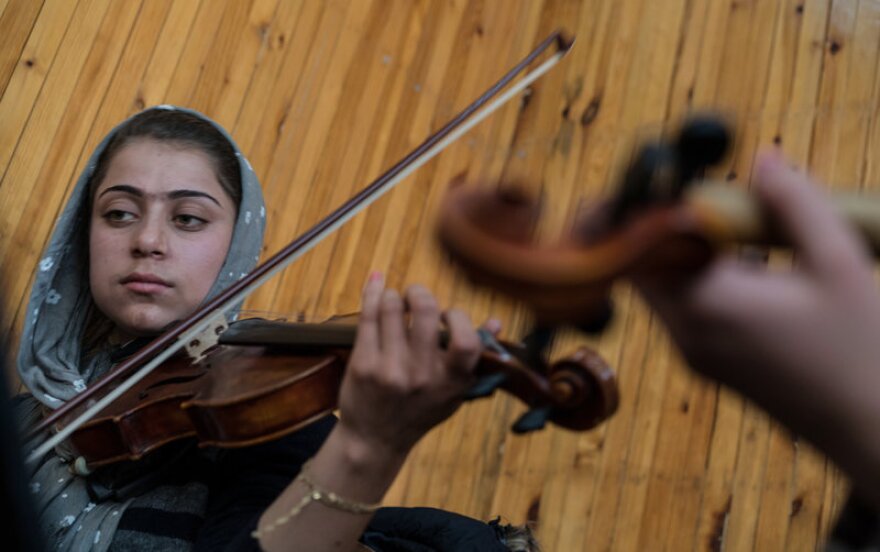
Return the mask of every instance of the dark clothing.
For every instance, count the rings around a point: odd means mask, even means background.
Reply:
[[[195,551],[260,551],[257,541],[251,535],[262,513],[293,480],[299,472],[303,464],[316,453],[335,424],[335,417],[330,416],[277,441],[247,448],[226,450],[218,460],[210,488],[206,521],[199,531]]]
[[[442,510],[422,507],[423,508],[382,508],[377,512],[361,538],[361,542],[378,552],[433,552],[437,551],[474,552],[509,552],[508,548],[501,543],[496,533],[497,521],[487,524],[477,520]]]
[[[880,552],[880,512],[869,503],[859,498],[854,492],[849,498],[840,514],[834,529],[825,548],[826,552]]]
[[[193,449],[177,461],[162,485],[181,494],[193,492],[192,485],[204,484],[208,490],[206,511],[204,517],[181,508],[177,511],[169,511],[164,501],[161,508],[134,504],[124,512],[110,550],[139,550],[145,547],[160,549],[163,543],[192,543],[195,551],[259,551],[258,541],[251,536],[262,513],[293,480],[305,462],[317,452],[336,422],[335,417],[329,416],[303,429],[271,443],[239,449],[218,450],[214,460]],[[498,539],[494,526],[446,511],[429,508],[382,508],[375,515],[361,539],[363,543],[378,552],[509,552]]]

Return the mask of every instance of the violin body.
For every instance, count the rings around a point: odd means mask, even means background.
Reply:
[[[293,355],[283,347],[271,346],[262,347],[225,345],[205,362],[210,373],[210,379],[197,394],[179,406],[193,422],[201,446],[243,447],[274,440],[299,429],[331,413],[337,406],[338,393],[349,351]]]
[[[347,351],[292,354],[290,348],[279,346],[219,345],[197,364],[181,356],[163,364],[96,417],[71,435],[71,443],[86,461],[90,469],[125,460],[136,460],[167,443],[187,438],[196,438],[201,446],[240,447],[271,441],[297,430],[335,410],[344,366],[348,356]]]
[[[133,389],[123,397],[129,408],[118,408],[115,404],[101,412],[99,416],[84,425],[71,435],[70,442],[79,454],[88,461],[92,468],[126,459],[136,459],[163,444],[194,434],[192,423],[182,411],[172,408],[193,395],[193,381],[200,381],[206,375],[199,367],[176,360],[167,366],[161,366],[143,381],[149,390]],[[139,405],[138,395],[149,396],[150,400]]]

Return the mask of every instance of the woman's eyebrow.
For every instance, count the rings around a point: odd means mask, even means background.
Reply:
[[[180,190],[175,190],[167,194],[168,199],[177,199],[187,197],[203,197],[208,199],[212,201],[217,205],[222,207],[219,201],[209,194],[204,192],[193,190],[189,190],[184,189]]]
[[[165,195],[170,199],[178,199],[186,197],[201,197],[206,198],[218,205],[222,207],[218,200],[209,194],[204,192],[193,190],[182,189],[171,191]],[[145,195],[141,189],[127,184],[120,184],[111,186],[102,191],[98,197],[100,197],[110,192],[120,192],[125,193],[139,197],[144,197]]]

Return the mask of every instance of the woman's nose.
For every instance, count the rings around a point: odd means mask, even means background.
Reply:
[[[166,230],[162,221],[155,217],[145,217],[137,227],[134,234],[132,251],[135,256],[142,257],[160,257],[167,254],[167,239]]]

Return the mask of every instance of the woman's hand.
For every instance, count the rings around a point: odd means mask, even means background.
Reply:
[[[404,456],[427,431],[450,416],[460,405],[462,396],[473,382],[473,371],[482,347],[477,333],[466,313],[454,309],[441,313],[434,298],[426,288],[416,285],[410,286],[402,298],[395,290],[385,289],[380,275],[373,274],[365,287],[357,336],[340,391],[340,430],[374,450]],[[445,350],[439,347],[441,321],[445,321],[449,334],[449,342]]]
[[[321,488],[331,491],[349,503],[370,504],[380,502],[402,466],[408,452],[427,431],[450,416],[460,404],[462,396],[472,383],[472,374],[482,348],[478,335],[463,312],[455,310],[440,313],[433,297],[423,286],[410,286],[402,299],[397,292],[385,289],[380,275],[373,274],[365,287],[357,337],[342,384],[339,397],[340,419],[310,463],[310,476]],[[262,534],[259,541],[265,550],[288,550],[294,541],[298,549],[318,552],[359,549],[357,541],[370,518],[370,514],[357,514],[322,504],[310,503],[306,509],[296,510],[310,491],[306,486],[293,482],[262,515],[259,524]],[[448,347],[440,348],[441,321],[445,321],[449,334]],[[494,333],[500,326],[497,321],[489,321],[485,328]]]
[[[880,489],[880,397],[880,301],[869,259],[859,238],[834,212],[819,189],[805,175],[789,167],[779,155],[767,154],[758,157],[755,188],[769,215],[792,242],[797,259],[796,268],[785,273],[773,272],[729,258],[719,258],[699,274],[673,277],[662,281],[642,279],[635,284],[666,324],[691,367],[734,388],[755,401],[800,434],[810,438],[852,475],[874,489]]]

